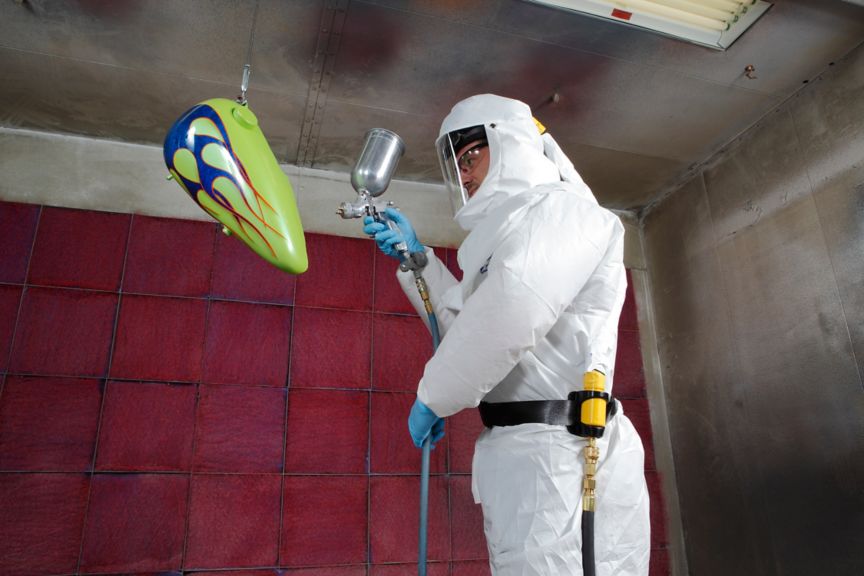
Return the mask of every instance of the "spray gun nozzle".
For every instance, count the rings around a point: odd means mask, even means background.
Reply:
[[[347,202],[343,202],[335,212],[344,219],[359,218],[367,214],[366,210],[367,204],[361,201],[355,204]]]

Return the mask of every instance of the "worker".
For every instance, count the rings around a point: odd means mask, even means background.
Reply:
[[[365,228],[385,254],[400,259],[394,245],[405,241],[411,252],[424,251],[429,259],[424,274],[442,335],[440,345],[425,367],[409,417],[409,433],[418,448],[430,434],[433,445],[444,436],[444,418],[479,405],[485,428],[475,443],[472,473],[472,495],[482,507],[491,570],[495,576],[582,575],[580,522],[585,439],[568,432],[560,414],[544,414],[544,401],[564,401],[589,376],[612,390],[618,321],[626,290],[623,250],[624,229],[617,215],[601,207],[556,142],[533,117],[529,106],[516,100],[485,94],[459,101],[442,123],[436,147],[458,224],[468,232],[457,253],[463,279],[458,282],[432,250],[420,243],[407,216],[390,208],[385,213],[398,225],[398,231],[367,218]],[[599,446],[594,543],[597,576],[647,576],[650,546],[649,502],[643,467],[644,455],[641,439],[614,398]],[[399,282],[422,317],[427,317],[410,272],[398,271]],[[539,406],[539,413],[523,420]]]

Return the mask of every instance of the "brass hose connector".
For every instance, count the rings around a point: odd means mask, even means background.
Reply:
[[[422,299],[426,313],[431,314],[433,313],[433,309],[428,290],[428,288],[424,279],[418,270],[414,270],[415,280],[415,284]]]
[[[583,482],[583,510],[594,512],[596,503],[596,482],[597,466],[599,459],[599,450],[596,436],[589,436],[584,450],[585,464],[585,472]],[[581,406],[581,423],[598,429],[601,436],[606,424],[606,417],[607,399],[595,397],[585,401]],[[586,391],[603,393],[605,386],[605,375],[597,371],[591,371],[584,375],[583,384]]]
[[[587,444],[584,449],[585,467],[585,472],[583,482],[583,510],[593,512],[595,511],[596,499],[596,481],[597,465],[599,458],[599,448],[597,447],[596,438],[590,437],[587,440]]]

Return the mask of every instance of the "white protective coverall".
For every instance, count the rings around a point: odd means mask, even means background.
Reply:
[[[428,247],[429,263],[424,272],[442,335],[440,346],[425,367],[417,397],[442,418],[486,402],[563,399],[573,390],[581,390],[584,373],[596,369],[606,374],[606,391],[612,392],[618,321],[627,285],[623,259],[623,227],[616,215],[601,207],[550,135],[541,136],[527,104],[493,95],[479,95],[458,103],[441,125],[441,135],[470,126],[485,125],[491,161],[486,179],[455,218],[469,233],[457,253],[464,280],[458,282]],[[565,428],[539,423],[483,430],[476,442],[473,463],[473,496],[482,507],[491,568],[495,576],[581,575],[581,506],[585,440],[567,432]],[[598,576],[647,576],[650,542],[649,503],[643,468],[644,453],[640,438],[619,405],[600,442],[595,521],[595,556]],[[426,316],[410,272],[397,272],[400,283],[422,317]]]

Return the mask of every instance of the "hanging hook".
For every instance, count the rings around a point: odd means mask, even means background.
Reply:
[[[745,68],[745,76],[749,79],[757,79],[757,76],[755,76],[755,72],[756,70],[754,65],[750,64],[748,64]]]
[[[246,95],[251,74],[251,59],[254,40],[254,35],[258,12],[259,3],[256,0],[252,21],[248,46],[247,48],[246,61],[243,68],[243,74],[241,84],[241,93],[236,100],[240,104],[245,106],[247,103]]]
[[[560,102],[561,98],[560,94],[556,89],[553,93],[536,106],[532,107],[532,111],[536,112],[543,108],[551,104],[556,105]]]
[[[251,73],[251,65],[248,63],[244,65],[241,86],[241,95],[237,98],[237,102],[243,105],[247,104],[246,94],[248,87],[249,80]]]

